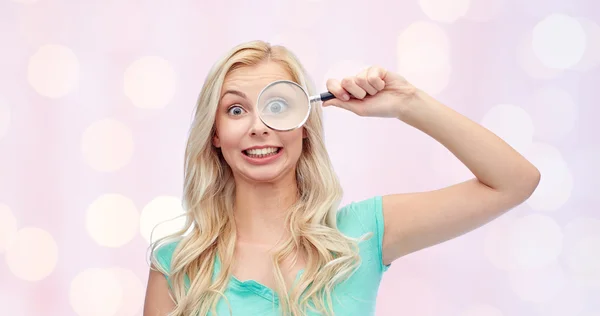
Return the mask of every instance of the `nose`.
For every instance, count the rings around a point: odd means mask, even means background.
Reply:
[[[257,113],[254,117],[252,125],[250,129],[250,135],[253,136],[258,136],[262,135],[264,136],[269,135],[270,131],[270,130],[262,121],[258,115]]]

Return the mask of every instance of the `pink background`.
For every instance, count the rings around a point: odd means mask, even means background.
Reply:
[[[600,159],[598,93],[600,74],[600,6],[591,0],[483,0],[341,1],[337,0],[205,1],[150,1],[0,0],[0,304],[3,315],[140,315],[148,269],[145,259],[150,230],[158,223],[180,213],[183,152],[193,107],[207,71],[216,58],[239,42],[257,38],[287,45],[300,56],[320,90],[327,78],[353,74],[365,65],[378,64],[400,73],[447,104],[495,132],[529,158],[543,172],[539,188],[527,202],[492,223],[456,239],[395,261],[382,283],[377,315],[424,315],[493,316],[509,315],[590,316],[600,314],[600,218],[597,191],[600,186]],[[344,203],[378,194],[434,189],[472,176],[441,146],[423,134],[395,120],[360,118],[337,109],[326,109],[326,135],[330,153],[345,189]],[[155,238],[180,224],[176,221],[157,227]]]

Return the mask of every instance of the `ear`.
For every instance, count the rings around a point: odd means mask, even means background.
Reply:
[[[220,148],[221,147],[220,140],[216,132],[215,133],[212,140],[213,145],[217,148]]]
[[[303,138],[307,138],[308,137],[307,132],[305,127],[303,127],[302,130],[302,136]]]

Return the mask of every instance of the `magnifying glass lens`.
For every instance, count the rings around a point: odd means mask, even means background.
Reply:
[[[264,89],[258,99],[258,107],[259,115],[264,124],[273,129],[283,131],[295,129],[303,125],[308,117],[310,110],[310,104],[308,96],[302,87],[291,81],[279,81],[271,84]]]

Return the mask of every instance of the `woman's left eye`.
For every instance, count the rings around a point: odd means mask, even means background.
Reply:
[[[244,109],[242,107],[238,106],[233,106],[228,109],[228,114],[233,115],[235,116],[240,115],[244,113]]]

